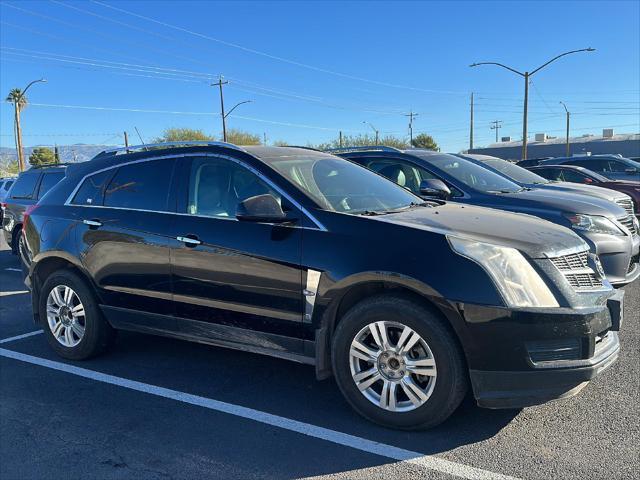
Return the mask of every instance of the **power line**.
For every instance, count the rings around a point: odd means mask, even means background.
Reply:
[[[303,68],[344,78],[352,80],[374,84],[387,87],[403,89],[427,93],[437,93],[459,95],[467,95],[467,92],[457,92],[451,91],[426,89],[398,84],[394,84],[352,75],[300,62],[275,55],[216,38],[178,26],[120,8],[105,3],[100,1],[92,0],[92,3],[138,18],[175,30],[200,38],[211,41],[249,53]]]

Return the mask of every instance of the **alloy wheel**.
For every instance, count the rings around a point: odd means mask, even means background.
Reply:
[[[86,320],[84,307],[77,294],[71,287],[64,285],[58,285],[51,290],[47,298],[47,319],[48,325],[54,337],[62,345],[66,347],[74,347],[79,344],[83,337],[85,332]]]
[[[356,334],[351,344],[349,355],[351,373],[353,380],[360,391],[369,401],[383,409],[394,412],[407,412],[419,408],[430,398],[435,386],[437,373],[435,359],[431,350],[426,341],[415,331],[401,322],[379,321],[367,325]]]

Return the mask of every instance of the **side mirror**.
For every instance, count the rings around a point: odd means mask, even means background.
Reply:
[[[631,175],[634,174],[638,173],[638,169],[633,167],[629,168],[626,168],[625,171],[626,173]]]
[[[421,181],[420,186],[420,195],[427,197],[432,197],[446,200],[451,196],[451,192],[447,185],[443,181],[439,179],[426,179]]]
[[[236,218],[241,221],[272,223],[284,223],[290,220],[283,211],[277,199],[272,194],[263,194],[247,198],[238,205],[236,211]]]

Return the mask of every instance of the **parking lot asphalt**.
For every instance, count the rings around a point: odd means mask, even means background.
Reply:
[[[508,476],[530,479],[567,478],[638,478],[640,458],[640,281],[626,287],[625,321],[621,334],[622,351],[619,361],[574,398],[522,410],[487,410],[478,408],[469,397],[445,424],[425,432],[400,432],[377,427],[356,415],[342,398],[333,380],[316,382],[313,368],[269,357],[163,338],[121,332],[112,352],[90,361],[68,362],[53,355],[41,333],[0,344],[0,479],[78,479],[287,478],[498,478]],[[18,261],[2,242],[0,246],[0,340],[39,330],[32,321],[29,295],[21,281]]]

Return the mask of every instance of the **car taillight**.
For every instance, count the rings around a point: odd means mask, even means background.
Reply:
[[[23,215],[22,231],[24,232],[26,227],[27,221],[28,220],[30,215],[38,208],[38,204],[34,204],[27,207]]]
[[[4,210],[5,208],[6,210],[7,205],[8,204],[4,202],[0,202],[0,209]]]

